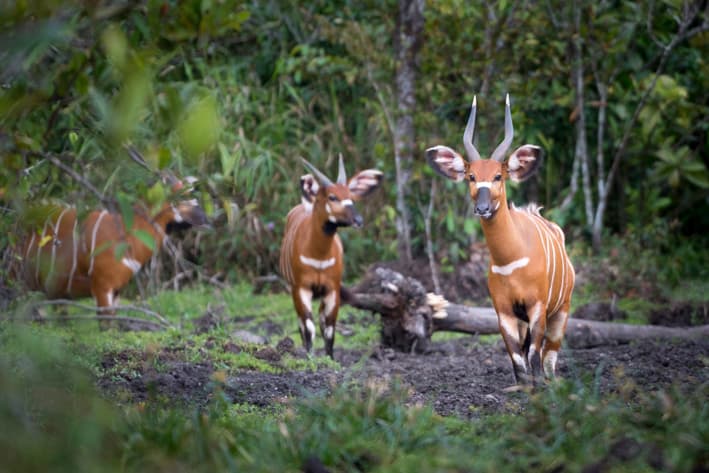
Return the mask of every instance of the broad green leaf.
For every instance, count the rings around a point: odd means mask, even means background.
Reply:
[[[217,143],[221,130],[215,97],[212,95],[208,95],[196,102],[186,110],[182,120],[178,127],[178,133],[181,146],[185,153],[187,158],[195,162],[201,154],[209,150]]]
[[[230,152],[223,143],[219,143],[218,146],[220,156],[221,166],[221,171],[224,178],[228,178],[231,174],[234,169],[234,167],[236,160],[236,155]]]
[[[123,192],[119,192],[116,197],[118,202],[119,208],[126,230],[129,231],[132,229],[134,221],[134,214],[132,206],[133,202],[132,198]]]
[[[448,232],[453,233],[455,230],[455,217],[451,208],[449,208],[446,214],[446,219],[445,221]]]
[[[128,242],[122,241],[115,245],[114,250],[114,255],[116,260],[118,260],[122,259],[126,251],[129,247],[129,246]]]
[[[126,60],[129,47],[125,36],[118,26],[114,25],[110,25],[103,33],[101,36],[101,43],[108,59],[116,69],[123,70],[126,65]]]
[[[146,198],[151,207],[154,208],[159,207],[165,200],[166,196],[166,192],[163,184],[158,180],[154,185],[149,188],[147,192]]]
[[[156,250],[156,242],[153,236],[148,232],[144,230],[140,229],[135,229],[132,233],[133,235],[153,252]]]

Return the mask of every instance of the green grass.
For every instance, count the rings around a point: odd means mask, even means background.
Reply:
[[[38,337],[53,336],[63,340],[80,363],[101,377],[121,374],[101,369],[101,360],[108,354],[121,353],[129,357],[112,370],[129,371],[140,365],[143,351],[158,353],[168,348],[179,353],[187,362],[211,361],[217,369],[229,372],[252,370],[274,373],[284,370],[305,370],[314,371],[324,368],[339,369],[339,364],[325,356],[314,355],[308,359],[286,355],[276,364],[259,359],[253,355],[264,346],[242,342],[231,334],[236,330],[244,330],[267,338],[269,347],[274,348],[283,337],[291,337],[297,346],[301,345],[296,314],[292,306],[291,297],[287,294],[254,295],[250,286],[243,284],[223,289],[207,286],[198,286],[176,291],[163,291],[145,301],[146,306],[157,312],[173,324],[174,328],[158,331],[102,331],[94,320],[86,320],[29,325],[27,329]],[[379,327],[372,315],[349,307],[343,307],[340,312],[340,326],[348,326],[348,335],[337,334],[335,349],[366,349],[375,345],[379,337]],[[206,333],[195,333],[195,321],[208,311],[212,311],[221,323]],[[125,311],[118,315],[124,316],[150,318],[138,311]],[[236,343],[243,351],[234,353],[223,348],[230,343]],[[84,309],[70,308],[66,311],[69,316],[87,313]],[[43,309],[49,318],[60,318],[56,310]],[[322,349],[321,337],[316,337],[315,349]],[[31,302],[34,298],[30,296],[17,306]],[[281,333],[269,333],[269,329],[280,329]],[[135,305],[136,301],[121,300],[125,303]],[[359,324],[362,319],[368,323]]]
[[[253,295],[249,286],[241,285],[226,289],[201,287],[162,293],[146,301],[177,327],[159,332],[133,332],[101,331],[95,321],[37,324],[0,321],[0,449],[11,454],[0,457],[0,471],[254,471],[299,471],[308,458],[316,458],[334,472],[580,471],[591,464],[608,471],[690,471],[707,466],[706,446],[709,442],[709,386],[700,384],[690,391],[644,392],[627,380],[619,380],[619,393],[600,396],[594,378],[561,382],[531,396],[522,416],[481,414],[476,421],[439,417],[427,406],[408,406],[408,391],[395,382],[337,386],[332,394],[296,399],[265,409],[230,402],[221,392],[222,383],[232,373],[251,369],[275,374],[283,370],[340,369],[338,364],[324,357],[296,358],[286,355],[276,364],[253,356],[262,346],[242,344],[242,352],[232,353],[223,349],[235,327],[268,335],[266,322],[284,327],[283,335],[269,337],[272,348],[286,334],[300,343],[295,332],[296,321],[288,295]],[[139,377],[147,363],[158,372],[166,368],[159,354],[168,348],[172,355],[191,362],[212,361],[215,371],[210,382],[211,402],[205,407],[176,406],[153,399],[136,404],[116,392],[117,403],[106,403],[93,387],[94,377]],[[358,326],[351,336],[338,336],[336,347],[356,348],[366,353],[378,341],[378,324],[372,322],[371,315],[345,308],[340,318]],[[223,303],[226,322],[205,334],[194,333],[195,320],[209,307],[214,310]],[[100,361],[113,354],[123,354],[119,364],[104,366]],[[497,336],[482,337],[483,343],[493,343]],[[447,334],[436,339],[455,339],[461,335]]]
[[[701,384],[691,391],[643,392],[627,380],[617,394],[600,396],[593,379],[558,382],[531,396],[524,415],[487,415],[475,421],[439,417],[427,406],[407,406],[408,391],[396,383],[372,382],[365,385],[341,385],[330,395],[292,400],[280,409],[261,410],[249,405],[232,405],[221,393],[219,380],[212,383],[213,401],[203,409],[144,403],[119,408],[102,400],[94,390],[88,371],[76,361],[63,336],[43,333],[26,326],[2,322],[0,332],[0,424],[1,471],[159,471],[202,471],[297,472],[308,458],[316,458],[333,472],[447,472],[580,471],[591,464],[604,471],[695,471],[708,466],[706,447],[709,442],[709,387]]]

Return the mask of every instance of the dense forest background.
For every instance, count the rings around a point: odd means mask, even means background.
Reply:
[[[135,199],[160,200],[167,194],[153,175],[127,157],[126,144],[139,149],[153,168],[199,177],[196,194],[214,221],[214,230],[191,238],[191,258],[208,273],[231,281],[275,273],[285,214],[300,198],[301,156],[334,177],[338,153],[343,153],[348,171],[376,167],[385,173],[384,189],[360,207],[366,222],[363,230],[344,232],[349,277],[356,277],[366,265],[379,260],[434,260],[438,271],[446,272],[468,257],[469,247],[482,239],[466,190],[434,176],[424,161],[424,149],[441,143],[462,150],[462,134],[474,93],[478,101],[477,147],[485,156],[501,139],[505,93],[511,94],[516,145],[537,143],[546,151],[542,171],[530,182],[507,191],[514,203],[539,202],[547,216],[564,226],[574,256],[620,255],[623,270],[643,272],[671,283],[708,277],[709,194],[707,1],[435,1],[168,1],[142,2],[3,2],[0,8],[0,154],[1,248],[13,245],[19,225],[35,222],[35,204],[53,198],[76,205],[83,211],[117,202],[120,209]]]

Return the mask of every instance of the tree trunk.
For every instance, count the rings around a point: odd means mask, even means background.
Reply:
[[[450,304],[441,297],[428,292],[419,281],[382,267],[369,271],[358,286],[345,291],[342,302],[357,308],[382,314],[381,338],[383,345],[406,352],[425,351],[434,332],[443,331],[477,334],[499,334],[498,318],[493,308],[485,307],[471,307],[455,304]],[[709,325],[685,328],[633,325],[569,318],[565,338],[565,345],[576,348],[584,348],[602,345],[628,343],[632,341],[652,339],[670,340],[677,339],[701,339],[709,336]]]
[[[691,26],[707,6],[702,6],[702,2],[686,3],[682,14],[682,18],[678,18],[678,31],[663,48],[658,64],[653,74],[652,80],[643,93],[636,107],[630,120],[626,125],[621,141],[615,150],[614,157],[603,187],[604,192],[599,196],[592,227],[592,243],[595,253],[600,252],[603,223],[611,188],[617,172],[623,159],[633,131],[640,115],[655,87],[675,47],[681,42],[696,35],[709,31],[709,23],[705,18],[701,24],[690,29]]]
[[[576,135],[575,158],[580,164],[582,179],[582,186],[584,198],[584,206],[586,218],[586,224],[590,227],[593,222],[593,197],[591,187],[591,181],[588,154],[588,148],[586,131],[585,110],[584,81],[584,68],[582,42],[580,26],[581,13],[581,9],[577,2],[574,2],[573,9],[575,30],[572,39],[572,44],[574,55],[573,79],[575,87],[575,94],[576,102],[575,111],[577,112],[576,123]]]
[[[396,196],[398,250],[399,258],[408,262],[412,260],[410,229],[409,225],[410,219],[406,199],[406,192],[411,173],[415,143],[413,116],[416,104],[415,91],[415,85],[419,64],[419,52],[422,45],[424,21],[423,13],[424,9],[424,0],[400,0],[395,42],[397,64],[396,75],[398,114],[394,134],[394,142],[397,197]]]

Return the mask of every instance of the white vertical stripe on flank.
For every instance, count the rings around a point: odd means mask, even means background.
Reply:
[[[556,257],[554,249],[554,242],[549,233],[548,228],[543,220],[536,223],[540,227],[545,239],[547,243],[546,249],[548,260],[552,263],[548,268],[547,279],[548,277],[549,285],[547,300],[547,310],[551,305],[556,266]]]
[[[32,232],[32,237],[26,251],[24,256],[25,260],[25,269],[23,270],[23,274],[25,278],[29,278],[29,274],[30,268],[31,263],[30,254],[32,250],[32,246],[35,244],[36,234],[34,230]],[[37,282],[35,279],[35,286],[37,286]],[[32,288],[36,290],[36,287]]]
[[[67,295],[69,296],[70,294],[73,280],[77,265],[78,241],[79,236],[77,232],[78,216],[75,217],[74,225],[72,231],[73,250],[72,265],[67,286]]]
[[[531,213],[524,211],[524,213],[534,226],[537,232],[539,237],[540,243],[545,254],[546,264],[546,271],[548,275],[550,265],[548,253],[546,245],[546,241],[543,234],[543,230],[539,226],[536,221],[534,217]]]
[[[26,251],[24,257],[26,261],[27,259],[28,261],[31,250],[33,244],[34,244],[36,236],[36,234],[33,230],[32,232],[32,237]]]
[[[39,280],[40,266],[40,255],[42,247],[42,242],[46,236],[47,228],[49,222],[48,218],[44,225],[42,233],[39,239],[37,244],[36,261],[36,265],[35,280],[38,287],[39,287],[39,283],[40,279]]]
[[[563,238],[558,238],[557,243],[559,247],[559,254],[561,261],[561,282],[558,297],[557,303],[554,309],[554,314],[558,311],[562,304],[566,290],[566,272],[567,268],[565,248],[564,247]]]
[[[56,252],[57,246],[61,243],[58,238],[58,233],[60,225],[64,215],[70,208],[65,208],[60,214],[54,226],[53,233],[52,249],[51,256],[50,264],[48,273],[44,283],[45,291],[49,293],[49,283],[51,278],[54,271],[56,256]]]
[[[91,255],[90,260],[90,264],[88,272],[88,275],[92,275],[95,257],[94,253],[96,245],[96,241],[98,229],[103,218],[108,213],[106,210],[102,210],[92,230],[92,237],[90,253]]]
[[[530,216],[536,225],[541,237],[544,241],[544,250],[546,254],[547,262],[547,275],[549,286],[546,304],[548,311],[551,304],[554,281],[556,269],[556,255],[553,247],[554,243],[552,236],[551,236],[546,223],[542,217],[540,216],[530,214]]]
[[[547,251],[550,253],[549,257],[552,262],[551,273],[549,280],[549,288],[547,302],[547,311],[551,304],[552,300],[554,283],[556,275],[556,265],[557,255],[554,246],[554,239],[545,223],[543,222],[544,227],[545,233],[548,243]]]

